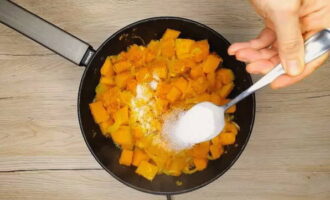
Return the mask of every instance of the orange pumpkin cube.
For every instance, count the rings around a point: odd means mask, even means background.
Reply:
[[[136,148],[135,148],[133,156],[133,160],[132,165],[135,166],[139,166],[142,161],[148,161],[149,159],[148,155],[141,150],[142,149]]]
[[[101,77],[100,79],[100,83],[111,86],[111,85],[115,85],[115,81],[113,77]]]
[[[173,84],[174,86],[181,90],[182,93],[184,93],[188,85],[188,82],[185,78],[181,77],[177,79],[173,82]]]
[[[203,71],[206,73],[214,72],[222,61],[222,59],[218,56],[214,54],[210,54],[212,55],[208,55],[206,59],[202,64]]]
[[[210,151],[212,158],[212,159],[216,159],[220,157],[224,152],[224,150],[223,146],[219,145],[215,145],[214,144],[210,145]]]
[[[127,80],[127,90],[128,90],[134,94],[135,94],[136,90],[137,82],[137,80],[133,78],[131,78]]]
[[[179,36],[181,32],[176,30],[170,29],[166,29],[165,33],[163,34],[162,39],[173,39],[173,40],[177,38],[179,37],[177,36]]]
[[[158,167],[146,161],[142,161],[138,166],[138,167],[135,172],[138,174],[151,181],[153,180],[158,171]]]
[[[207,158],[207,157],[209,150],[209,141],[207,141],[205,142],[199,143],[195,145],[194,146],[192,149],[192,156],[196,158]]]
[[[161,54],[163,57],[168,58],[172,58],[175,54],[175,41],[172,39],[168,39],[164,40],[161,40],[160,44]]]
[[[211,89],[215,88],[216,84],[215,82],[216,82],[215,76],[216,78],[216,76],[214,72],[209,72],[211,73],[208,73],[206,77],[209,84],[209,86]]]
[[[129,166],[131,165],[133,157],[133,151],[124,149],[123,151],[122,149],[121,155],[119,160],[119,164]]]
[[[180,59],[186,58],[191,56],[190,52],[192,47],[195,42],[194,40],[188,39],[176,39],[175,42],[175,48],[176,54],[179,60]]]
[[[182,93],[178,88],[174,87],[172,87],[166,96],[166,97],[169,101],[173,103],[174,102],[180,98],[182,94]]]
[[[219,91],[219,94],[222,98],[226,98],[231,92],[234,88],[234,83],[232,82],[228,84],[223,86]]]
[[[118,87],[122,89],[123,89],[127,86],[127,82],[131,77],[132,79],[132,75],[128,72],[125,72],[123,73],[117,74],[115,77],[115,82]]]
[[[147,82],[152,80],[152,76],[151,73],[147,67],[144,67],[140,69],[136,72],[136,79],[138,83],[140,83]]]
[[[126,61],[122,61],[120,62],[119,62],[113,65],[113,68],[116,73],[120,73],[128,70],[132,67],[132,64],[130,62]]]
[[[223,132],[223,134],[222,132],[219,136],[219,139],[221,144],[226,145],[234,144],[235,142],[235,135],[232,133]]]
[[[157,77],[161,79],[166,79],[168,74],[168,70],[166,66],[167,65],[158,65],[160,66],[156,66],[152,68],[152,70],[153,76]]]
[[[106,110],[103,106],[103,103],[100,101],[96,101],[98,102],[94,102],[90,104],[89,105],[90,109],[94,119],[97,122],[95,123],[99,123],[107,121],[109,119],[109,115]]]
[[[105,60],[102,66],[100,71],[101,73],[101,75],[106,76],[113,76],[114,72],[110,57],[108,56]]]
[[[236,105],[234,105],[232,106],[226,110],[226,113],[232,113],[236,112]]]
[[[208,160],[205,158],[194,158],[194,159],[193,161],[195,166],[198,171],[200,171],[204,170],[207,166]]]
[[[126,126],[120,126],[117,131],[111,132],[111,136],[114,142],[120,145],[124,145],[129,146],[133,145],[133,139],[131,134],[130,127]]]
[[[203,40],[195,42],[193,46],[192,47],[191,53],[193,58],[196,62],[200,62],[206,59],[206,58],[209,54],[209,44],[207,40]]]
[[[132,128],[132,131],[134,138],[138,139],[143,137],[144,135],[143,131],[142,130],[140,127],[136,127]]]
[[[195,66],[191,69],[190,74],[191,78],[195,79],[204,75],[203,69],[201,65],[196,65],[198,66]]]
[[[227,123],[225,126],[224,130],[226,131],[224,132],[228,132],[234,134],[236,136],[238,132],[238,129],[234,123]]]
[[[226,68],[222,68],[220,69],[216,72],[217,74],[217,80],[218,78],[220,82],[221,81],[224,85],[231,83],[234,79],[235,78],[234,76],[234,72],[233,74],[232,70]]]
[[[124,107],[118,110],[114,113],[114,119],[115,121],[120,123],[121,124],[127,124],[128,122],[128,106],[124,106]]]

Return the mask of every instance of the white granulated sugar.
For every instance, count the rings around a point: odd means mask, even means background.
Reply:
[[[155,90],[157,89],[158,83],[158,82],[154,80],[149,83],[149,84],[152,89]]]
[[[170,116],[166,117],[164,124],[163,131],[166,135],[172,148],[178,150],[190,147],[194,144],[209,140],[218,134],[223,128],[225,124],[224,117],[224,109],[213,104],[208,102],[204,102],[196,105],[192,107],[192,108],[185,112],[174,111]]]

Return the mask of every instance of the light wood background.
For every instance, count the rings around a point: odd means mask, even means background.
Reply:
[[[9,200],[29,199],[33,200],[50,199],[56,200],[143,199],[162,199],[166,197],[147,194],[128,188],[113,178],[99,166],[86,147],[79,129],[76,107],[78,86],[84,69],[75,65],[8,28],[0,24],[0,199]],[[244,200],[284,200],[288,199],[301,200],[330,200],[330,61],[304,81],[291,87],[275,91],[267,88],[257,93],[257,112],[255,126],[250,142],[241,157],[227,173],[218,180],[203,188],[193,192],[175,196],[177,200],[199,199]],[[140,19],[155,16],[179,16],[196,20],[213,28],[222,34],[232,42],[247,40],[255,36],[262,27],[261,21],[253,11],[246,0],[164,0],[160,1],[138,0],[14,0],[19,4],[91,44],[96,48],[109,36],[121,27]]]

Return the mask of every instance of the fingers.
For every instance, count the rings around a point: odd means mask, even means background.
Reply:
[[[251,48],[258,49],[260,49],[265,48],[269,46],[275,41],[276,37],[275,32],[272,30],[268,28],[264,28],[256,39],[251,40],[250,43]]]
[[[280,59],[279,58],[278,56],[274,56],[273,58],[260,60],[256,61],[251,63],[246,66],[246,70],[250,73],[255,74],[265,74],[267,73],[278,64]]]
[[[276,37],[274,32],[270,29],[268,28],[264,28],[261,32],[257,38],[250,41],[246,42],[235,43],[230,46],[228,50],[228,54],[231,55],[235,55],[239,50],[247,48],[260,49],[270,46],[275,40]]]
[[[271,87],[274,89],[278,89],[281,88],[286,87],[293,84],[298,82],[306,77],[312,73],[328,59],[329,53],[327,53],[321,56],[317,59],[307,64],[303,73],[298,76],[293,77],[288,75],[283,75],[278,78],[271,83]]]
[[[246,62],[254,62],[258,60],[269,59],[277,55],[277,51],[273,49],[266,49],[256,50],[252,48],[246,48],[244,49],[238,50],[236,53],[236,58],[241,61]]]
[[[274,24],[277,40],[278,49],[281,62],[285,69],[288,74],[292,76],[296,76],[302,73],[304,69],[304,46],[302,34],[300,29],[300,25],[298,13],[293,10],[286,10],[282,12],[275,12],[271,13],[271,18]]]
[[[231,45],[228,49],[228,54],[231,55],[235,55],[237,51],[241,49],[250,48],[250,43],[248,42],[242,42],[238,43],[235,43]]]

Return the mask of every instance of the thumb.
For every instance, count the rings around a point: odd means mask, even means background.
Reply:
[[[281,12],[276,12],[271,18],[274,25],[275,32],[277,37],[277,42],[280,60],[285,70],[288,74],[292,76],[296,76],[302,73],[304,69],[304,43],[303,38],[300,27],[298,12],[290,11],[285,11]]]

